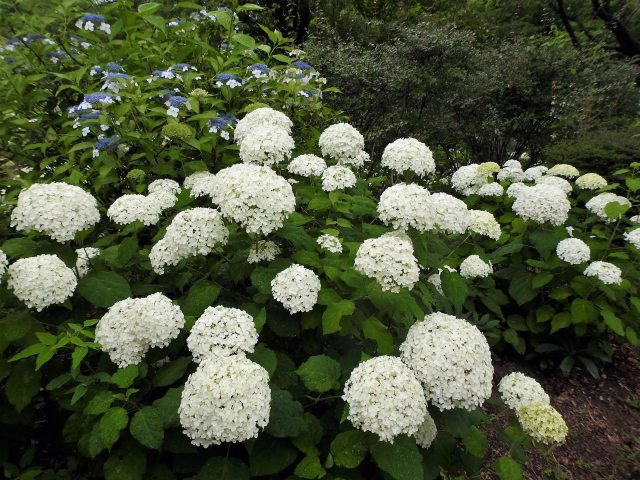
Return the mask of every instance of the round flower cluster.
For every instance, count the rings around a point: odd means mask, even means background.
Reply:
[[[498,240],[502,234],[500,225],[491,213],[483,210],[469,210],[470,217],[469,230],[475,233],[486,236],[494,240]]]
[[[196,207],[178,213],[167,228],[165,236],[152,247],[149,257],[154,271],[159,274],[164,273],[166,265],[175,265],[185,258],[196,255],[207,255],[212,252],[215,246],[226,244],[229,232],[222,219],[222,215],[217,210],[203,207]]]
[[[7,285],[9,289],[13,290],[15,296],[29,307],[40,311],[51,305],[62,303],[73,295],[77,284],[76,276],[72,269],[68,268],[62,260],[54,255],[39,255],[32,257],[17,260],[8,267],[8,278]]]
[[[426,205],[423,207],[431,224],[426,229],[434,228],[449,233],[464,234],[468,228],[471,220],[471,216],[468,211],[467,206],[465,202],[450,195],[445,193],[433,193],[426,200]]]
[[[186,177],[183,183],[183,187],[190,189],[190,196],[193,198],[197,198],[208,195],[208,196],[212,196],[215,175],[207,171],[199,171],[201,172],[196,172]]]
[[[409,184],[399,183],[388,188],[381,194],[377,209],[381,221],[387,225],[391,224],[396,229],[405,229],[412,227],[419,231],[424,232],[430,224],[430,220],[426,217],[427,211],[425,208],[429,195],[429,191],[425,188],[413,183]]]
[[[355,159],[364,150],[364,138],[354,127],[347,123],[339,123],[330,126],[323,131],[319,138],[319,145],[323,156],[327,156],[339,161],[347,159]]]
[[[549,404],[550,399],[548,395],[540,384],[534,379],[519,372],[514,372],[504,377],[503,377],[499,384],[498,389],[502,399],[508,407],[515,410],[524,405],[535,403]]]
[[[438,269],[438,272],[430,275],[427,279],[428,282],[431,283],[440,294],[443,295],[441,274],[443,271],[443,269]],[[453,268],[446,265],[443,268],[450,272],[455,272],[457,271]]]
[[[636,248],[640,249],[640,227],[629,232],[624,233],[623,237],[624,235],[625,240],[631,244]]]
[[[568,432],[568,428],[560,413],[550,405],[543,403],[533,403],[520,406],[517,410],[517,418],[524,432],[531,436],[535,440],[547,445],[560,444],[564,443]]]
[[[100,251],[98,248],[90,247],[84,247],[78,249],[75,251],[77,256],[76,265],[76,269],[79,278],[83,277],[87,275],[91,268],[91,259],[92,259],[100,255]]]
[[[630,216],[629,220],[631,223],[640,224],[640,215],[635,215],[631,217]]]
[[[245,164],[236,164],[220,171],[216,176],[211,193],[213,202],[218,205],[223,215],[240,224],[249,233],[258,233],[267,234],[281,227],[288,215],[295,210],[295,198],[290,184],[268,167]]]
[[[178,336],[185,322],[184,315],[178,306],[173,304],[171,300],[159,292],[146,297],[140,298],[129,298],[115,303],[99,321],[95,330],[95,340],[101,347],[120,368],[139,363],[150,348],[155,347],[165,347]]]
[[[525,179],[524,173],[520,164],[517,160],[509,160],[504,164],[502,169],[498,173],[496,177],[498,181],[520,182]]]
[[[547,166],[534,166],[536,167],[531,167],[527,169],[523,172],[525,181],[535,181],[544,175],[548,170]]]
[[[357,271],[368,277],[375,279],[380,285],[383,291],[388,291],[396,293],[402,288],[412,289],[415,284],[419,279],[419,265],[413,253],[413,246],[408,236],[391,232],[376,238],[365,240],[359,247],[355,258],[354,267]]]
[[[583,274],[588,277],[596,277],[603,283],[609,285],[619,285],[622,281],[622,272],[619,267],[608,262],[600,261],[594,261],[588,265]]]
[[[270,125],[279,128],[288,134],[290,134],[293,125],[290,119],[284,113],[268,108],[258,108],[245,115],[237,124],[234,131],[234,139],[237,144],[241,146],[246,138],[250,138],[256,128],[267,125]]]
[[[569,238],[562,240],[557,244],[556,251],[557,256],[562,260],[573,265],[577,265],[586,262],[590,259],[590,249],[586,243],[579,239],[575,238]]]
[[[578,187],[585,190],[597,190],[606,187],[608,183],[606,179],[599,175],[595,173],[587,173],[577,178],[575,182]]]
[[[451,177],[451,185],[456,191],[466,196],[478,193],[480,189],[483,185],[488,183],[488,173],[479,168],[479,164],[471,164],[460,167]]]
[[[622,206],[631,207],[631,204],[628,199],[610,192],[602,193],[591,198],[585,205],[588,210],[599,217],[609,222],[613,221],[615,219],[610,219],[605,211],[605,207],[610,203],[617,203]]]
[[[564,192],[556,187],[551,185],[543,184],[538,184],[531,187],[523,187],[517,191],[516,198],[512,208],[516,214],[525,220],[531,220],[537,223],[543,223],[548,222],[555,226],[559,226],[566,222],[571,206]]]
[[[382,155],[382,166],[386,167],[399,173],[407,171],[411,171],[415,173],[419,176],[423,176],[434,173],[436,167],[431,150],[423,143],[413,138],[401,138],[387,145]]]
[[[225,357],[213,356],[201,362],[196,371],[190,375],[185,384],[178,412],[183,431],[191,440],[193,445],[206,447],[227,442],[241,442],[258,436],[259,430],[269,424],[271,393],[268,382],[270,377],[264,368],[248,359],[243,354]]]
[[[64,183],[56,182],[48,184],[34,184],[20,192],[17,203],[11,214],[11,226],[20,231],[33,230],[40,232],[61,243],[72,240],[79,231],[89,228],[98,222],[100,217],[97,207],[96,199],[90,194],[78,187]]]
[[[567,178],[577,178],[580,174],[578,169],[571,165],[567,164],[557,164],[552,167],[546,171],[547,175],[559,176]]]
[[[114,222],[121,225],[129,224],[136,221],[141,221],[145,226],[154,225],[159,221],[162,210],[161,205],[155,201],[155,197],[136,194],[125,194],[114,201],[107,211],[107,216]]]
[[[185,141],[194,136],[194,131],[189,125],[182,123],[171,123],[163,126],[161,133],[165,138]]]
[[[316,303],[321,286],[319,277],[311,270],[297,264],[294,264],[286,269],[278,273],[271,283],[273,297],[283,305],[290,313],[305,312],[311,311]]]
[[[157,179],[149,184],[148,189],[149,193],[151,194],[159,192],[168,192],[174,195],[176,195],[180,192],[181,188],[178,182],[171,179]]]
[[[212,355],[227,356],[243,352],[253,352],[258,339],[258,334],[256,330],[252,316],[240,309],[217,306],[207,308],[194,324],[187,339],[187,344],[195,362],[199,363]]]
[[[247,261],[250,264],[258,263],[262,261],[270,261],[276,258],[280,253],[280,247],[272,241],[261,240],[258,241],[250,247]]]
[[[282,162],[290,156],[291,152],[295,146],[293,139],[287,131],[275,125],[261,125],[254,128],[250,136],[246,136],[240,144],[239,156],[244,163],[248,163],[268,166]]]
[[[484,261],[477,255],[470,255],[461,262],[460,269],[460,275],[465,278],[485,278],[492,274],[492,265]]]
[[[504,187],[500,184],[496,182],[491,182],[493,183],[488,183],[481,186],[477,193],[478,195],[483,196],[499,196],[503,195],[504,191]]]
[[[343,398],[349,405],[349,419],[356,428],[374,433],[383,441],[392,442],[397,435],[414,435],[422,425],[428,413],[425,397],[421,386],[414,374],[398,357],[381,356],[361,362],[352,372],[345,385]]]
[[[341,253],[343,250],[343,248],[339,238],[333,235],[324,234],[317,238],[318,245],[322,248],[330,252],[335,253]]]
[[[424,320],[416,323],[410,328],[405,341],[400,345],[401,358],[415,373],[417,378],[423,385],[427,400],[441,410],[460,408],[470,410],[482,405],[485,400],[491,396],[493,371],[490,349],[486,339],[480,330],[466,321],[444,313],[434,313],[426,316]]]
[[[322,187],[324,191],[330,192],[335,190],[349,188],[355,186],[357,180],[355,175],[350,168],[340,165],[337,165],[326,168],[322,174]]]
[[[349,157],[343,157],[338,159],[338,163],[342,165],[346,165],[351,166],[357,169],[363,167],[365,163],[370,162],[370,157],[368,153],[363,150],[357,156],[353,158]]]
[[[506,191],[507,195],[511,198],[517,198],[518,194],[528,187],[528,186],[521,182],[517,182],[510,184]]]
[[[554,176],[542,176],[535,181],[536,184],[544,184],[554,186],[558,188],[568,195],[572,192],[573,188],[569,182],[563,178]]]
[[[2,281],[2,277],[7,270],[8,266],[9,265],[7,256],[4,251],[0,250],[0,285]]]
[[[427,412],[424,420],[422,424],[414,435],[417,444],[424,449],[428,449],[437,435],[437,428],[433,419],[429,413]]]
[[[324,171],[327,167],[326,162],[321,157],[311,154],[304,154],[293,159],[289,164],[287,169],[290,173],[306,177],[315,176],[321,176]]]

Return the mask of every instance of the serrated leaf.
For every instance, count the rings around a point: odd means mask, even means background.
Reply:
[[[326,472],[317,456],[307,456],[301,460],[296,467],[294,473],[297,476],[304,479],[317,479],[321,478],[325,476]]]
[[[167,386],[172,384],[184,376],[187,369],[191,363],[191,357],[185,357],[180,357],[168,363],[160,368],[156,373],[154,379],[154,384],[160,386]]]
[[[340,387],[339,380],[341,373],[341,369],[340,365],[337,361],[326,355],[319,355],[311,357],[301,365],[296,371],[306,388],[312,391],[322,393]]]
[[[355,468],[360,465],[365,458],[368,451],[367,434],[359,430],[351,430],[345,432],[339,433],[331,443],[330,450],[336,465],[346,468]]]
[[[460,308],[464,303],[468,294],[468,288],[467,284],[458,273],[445,270],[440,274],[442,289],[445,296],[451,303],[455,307]]]
[[[131,420],[130,427],[130,431],[133,437],[146,447],[158,450],[161,448],[164,435],[164,422],[160,410],[150,406],[146,406],[137,412]]]
[[[126,410],[121,407],[112,407],[102,416],[99,422],[100,433],[100,437],[106,448],[110,450],[113,445],[119,438],[122,430],[127,426],[129,418]]]
[[[378,353],[384,355],[392,354],[394,351],[393,337],[389,332],[388,327],[375,317],[368,317],[362,324],[363,333],[365,338],[376,341]]]
[[[114,272],[98,272],[100,273],[91,274],[82,278],[78,282],[76,292],[88,301],[97,307],[108,308],[118,301],[123,300],[132,296],[131,289],[126,279],[120,275]]]
[[[341,319],[345,316],[351,315],[355,310],[355,304],[348,300],[342,300],[328,305],[322,317],[323,334],[327,335],[341,331]]]
[[[473,455],[478,458],[483,458],[488,450],[489,446],[487,438],[476,426],[471,426],[469,430],[464,438],[464,444],[467,450]]]
[[[218,284],[207,280],[200,280],[192,285],[186,297],[181,303],[182,310],[184,315],[198,317],[203,313],[205,309],[213,304],[220,294],[221,288]]]
[[[271,406],[269,422],[264,431],[275,437],[281,438],[286,437],[295,437],[306,427],[303,417],[303,408],[301,403],[294,400],[290,392],[276,387],[272,387],[271,392]]]
[[[35,370],[35,364],[33,360],[27,360],[19,363],[14,366],[6,382],[4,390],[5,395],[10,403],[19,413],[29,404],[31,400],[40,390],[40,382],[41,376],[40,372]]]
[[[371,443],[370,450],[373,458],[378,467],[387,473],[395,480],[413,480],[423,478],[422,456],[416,444],[414,439],[406,437],[396,437],[393,444],[376,440]]]
[[[270,438],[266,435],[260,435],[253,445],[250,451],[250,471],[252,475],[259,476],[274,475],[284,470],[296,460],[298,453],[287,440]]]
[[[523,474],[522,469],[518,463],[512,459],[508,457],[500,457],[496,462],[496,472],[500,480],[523,480]]]
[[[139,372],[139,367],[136,365],[130,365],[123,368],[118,369],[113,375],[111,379],[112,383],[113,383],[120,388],[127,388],[132,385],[133,381],[137,376]]]
[[[199,472],[195,477],[195,480],[209,480],[213,479],[220,480],[248,480],[250,477],[249,469],[246,465],[236,458],[215,457],[208,459]]]
[[[625,332],[623,324],[621,319],[617,317],[614,313],[609,310],[602,310],[601,314],[607,326],[614,332],[619,335],[624,336]]]

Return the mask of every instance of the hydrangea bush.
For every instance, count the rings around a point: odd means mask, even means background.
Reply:
[[[322,104],[323,81],[287,38],[260,25],[261,37],[249,35],[260,8],[249,4],[228,9],[190,3],[81,2],[62,1],[37,26],[33,14],[45,4],[21,1],[11,23],[24,28],[2,46],[7,82],[22,94],[9,98],[1,124],[3,146],[15,170],[3,195],[0,255],[0,375],[6,382],[0,398],[0,423],[12,435],[2,443],[4,476],[39,478],[353,478],[434,479],[449,472],[477,475],[490,446],[483,431],[498,429],[511,455],[499,458],[495,468],[502,478],[520,479],[524,448],[532,442],[552,445],[564,442],[566,426],[537,383],[516,378],[501,383],[500,393],[515,415],[505,431],[482,412],[494,386],[491,345],[499,352],[511,344],[517,352],[566,353],[590,369],[594,352],[584,340],[604,342],[611,331],[636,343],[635,251],[637,240],[626,214],[640,182],[628,174],[626,197],[619,187],[565,168],[523,170],[519,162],[473,165],[450,178],[441,173],[428,146],[416,139],[398,139],[386,148],[379,162],[369,159],[361,133]],[[571,179],[569,192],[557,182],[540,178]],[[47,31],[49,36],[31,37],[33,31]]]

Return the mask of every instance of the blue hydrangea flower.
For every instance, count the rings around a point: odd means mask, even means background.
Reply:
[[[49,51],[48,56],[53,63],[56,64],[61,60],[66,57],[68,56],[65,52],[59,51],[55,52],[50,52]]]
[[[239,77],[235,75],[222,73],[215,76],[217,80],[216,84],[218,87],[227,86],[231,88],[234,88],[243,84],[243,80]]]
[[[314,89],[310,89],[312,90],[303,90],[299,92],[299,95],[304,96],[302,97],[308,98],[312,97],[312,96],[321,94],[320,90]]]
[[[172,28],[178,26],[186,24],[187,22],[184,21],[176,18],[169,21],[167,25]]]
[[[179,108],[184,105],[188,108],[190,108],[187,98],[180,96],[173,95],[166,98],[165,104],[169,107],[167,110],[167,115],[177,118],[179,113]]]
[[[106,64],[106,68],[109,72],[114,73],[121,73],[125,72],[124,68],[120,65],[114,62],[110,62]]]
[[[167,70],[171,71],[175,71],[176,70],[186,72],[189,70],[193,70],[196,71],[198,70],[194,67],[188,64],[184,63],[180,63],[172,66]]]
[[[99,119],[100,113],[100,111],[96,110],[92,110],[91,112],[83,114],[78,118],[78,122],[82,122],[86,121],[95,120]]]
[[[228,131],[224,130],[228,126],[233,127],[239,120],[231,114],[225,113],[223,114],[219,114],[215,119],[209,120],[208,124],[210,133],[219,133],[220,137],[226,139],[224,140],[229,140],[230,136]]]
[[[111,32],[110,24],[106,23],[104,16],[97,14],[86,14],[75,23],[76,27],[82,29],[89,31],[94,31],[96,26],[100,30],[110,34]]]
[[[301,70],[309,70],[313,68],[313,67],[306,63],[302,61],[296,61],[292,63],[292,65]]]
[[[88,103],[90,107],[93,103],[98,103],[109,104],[114,103],[114,96],[110,94],[106,93],[99,92],[95,93],[87,94],[84,96],[83,103]]]
[[[97,65],[94,65],[90,70],[89,72],[91,76],[99,75],[100,74],[104,72],[104,70],[101,66]]]
[[[254,64],[248,67],[247,70],[252,73],[251,74],[254,78],[258,78],[267,77],[270,71],[269,66],[268,68],[265,64],[259,63],[258,64]]]
[[[120,141],[120,137],[116,135],[109,137],[105,137],[97,140],[94,150],[94,153],[96,149],[98,152],[106,150],[111,150],[117,146]]]

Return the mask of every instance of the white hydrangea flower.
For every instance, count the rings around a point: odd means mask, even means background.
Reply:
[[[548,395],[540,384],[534,379],[519,372],[514,372],[503,377],[499,384],[498,389],[502,399],[509,408],[517,410],[520,406],[535,403],[549,404],[550,400]]]
[[[487,263],[481,259],[478,255],[470,255],[461,262],[460,269],[460,275],[465,278],[484,278],[492,274],[493,271],[491,263]]]
[[[441,274],[443,271],[443,269],[438,269],[438,272],[430,275],[427,279],[428,282],[431,283],[440,294],[443,295]],[[446,265],[443,267],[450,272],[456,272],[456,269],[453,268]]]
[[[502,169],[498,173],[496,177],[498,181],[521,182],[526,179],[524,173],[520,167],[514,166],[507,166],[507,161]]]
[[[348,418],[356,428],[376,434],[381,440],[393,443],[394,438],[399,435],[414,435],[419,430],[428,414],[425,396],[419,382],[412,371],[397,357],[381,356],[361,362],[352,372],[346,383],[342,398],[350,405]]]
[[[629,220],[631,223],[640,224],[640,215],[637,215],[630,217]]]
[[[322,174],[322,186],[323,190],[328,192],[354,187],[357,181],[356,176],[350,168],[339,165],[327,167]]]
[[[491,182],[493,183],[488,183],[481,186],[477,193],[478,195],[483,196],[502,196],[504,193],[504,187],[500,184],[496,182]]]
[[[243,352],[250,353],[254,351],[254,347],[258,340],[258,336],[252,316],[240,309],[217,306],[207,308],[194,324],[187,339],[187,345],[193,356],[194,362],[199,363],[212,355],[227,356]]]
[[[241,442],[258,436],[259,431],[269,423],[271,396],[268,373],[264,368],[248,359],[243,354],[233,356],[212,356],[201,362],[196,371],[190,375],[184,386],[178,411],[183,431],[191,440],[192,444],[204,447],[230,442]]]
[[[422,177],[434,173],[436,167],[431,150],[423,143],[413,138],[401,138],[387,145],[382,155],[382,166],[386,167],[399,173],[407,171],[411,171]]]
[[[536,184],[544,184],[554,186],[562,190],[565,194],[569,194],[573,191],[573,187],[568,181],[563,178],[556,176],[542,176],[535,181]]]
[[[503,164],[503,168],[513,168],[517,169],[522,170],[522,165],[520,161],[512,158],[513,159],[508,160]]]
[[[91,259],[92,259],[100,255],[100,249],[93,247],[84,247],[75,250],[77,257],[75,266],[77,271],[78,277],[81,278],[87,275],[91,268]]]
[[[588,265],[583,274],[588,277],[596,277],[603,283],[609,285],[619,285],[622,281],[622,272],[619,267],[608,262],[600,261],[594,261]]]
[[[137,221],[141,221],[146,226],[154,225],[159,222],[162,211],[161,205],[155,202],[153,199],[143,195],[135,194],[125,194],[114,201],[107,211],[107,215],[111,220],[117,224],[124,225]]]
[[[8,266],[9,265],[7,256],[4,251],[0,250],[0,285],[2,282],[2,277],[7,270]]]
[[[286,269],[278,273],[271,283],[272,293],[274,299],[280,302],[290,313],[305,312],[311,311],[316,303],[321,286],[319,277],[311,270],[297,264],[294,264]]]
[[[147,199],[151,204],[156,206],[161,212],[172,207],[177,203],[178,197],[172,192],[168,190],[156,190],[147,195]]]
[[[351,159],[355,159],[364,149],[364,137],[354,127],[347,123],[339,123],[330,126],[323,131],[319,138],[319,146],[323,156],[332,158],[336,160]]]
[[[640,249],[640,227],[629,232],[624,233],[623,237],[624,235],[625,240],[631,244],[636,248]]]
[[[469,230],[475,233],[486,236],[494,240],[498,240],[501,235],[501,226],[491,213],[483,210],[469,210],[470,218]]]
[[[199,171],[201,172],[196,172],[186,177],[183,183],[183,187],[190,189],[190,196],[193,198],[198,198],[204,196],[212,196],[212,193],[215,180],[215,175],[207,171]]]
[[[451,185],[457,192],[466,196],[478,193],[481,187],[488,183],[488,174],[482,169],[480,169],[478,164],[471,164],[460,167],[451,177]]]
[[[293,124],[291,120],[283,113],[270,108],[259,108],[252,111],[239,120],[234,130],[234,140],[240,146],[246,138],[250,138],[256,128],[263,126],[270,125],[281,129],[290,135]]]
[[[78,232],[95,225],[100,219],[96,199],[79,187],[59,182],[47,184],[34,184],[20,192],[17,203],[11,214],[11,226],[20,231],[34,230],[44,234],[61,243],[72,240]]]
[[[527,169],[523,172],[525,182],[526,181],[535,181],[539,178],[543,176],[549,169],[545,166],[535,166]]]
[[[140,298],[129,298],[115,303],[99,321],[95,330],[95,340],[101,347],[120,368],[139,363],[150,348],[157,347],[166,347],[173,339],[177,338],[185,322],[184,315],[178,306],[173,304],[171,300],[159,292],[146,297]]]
[[[327,167],[326,162],[321,157],[311,154],[304,154],[293,159],[289,164],[287,168],[290,173],[306,177],[315,176],[321,176],[324,171]]]
[[[445,193],[434,193],[425,199],[426,204],[424,207],[427,213],[427,217],[432,224],[425,229],[435,229],[450,233],[462,234],[466,232],[471,221],[471,216],[465,202],[450,195]]]
[[[569,178],[577,178],[580,174],[577,168],[571,165],[565,164],[557,164],[552,167],[547,171],[547,175],[558,176]]]
[[[471,410],[480,406],[491,396],[493,371],[490,348],[482,332],[476,327],[464,320],[441,313],[435,313],[425,316],[424,320],[416,323],[411,327],[405,341],[400,345],[401,358],[415,373],[419,381],[423,384],[427,401],[442,410],[457,408]]]
[[[554,186],[546,184],[538,184],[531,187],[525,187],[519,190],[512,208],[515,213],[525,220],[531,220],[537,223],[544,223],[548,222],[555,226],[559,226],[566,222],[571,206],[564,192],[558,188]]]
[[[149,184],[148,189],[149,193],[162,192],[169,192],[174,195],[176,195],[180,192],[181,188],[178,182],[174,180],[170,179],[157,179]]]
[[[254,264],[263,261],[270,261],[275,259],[281,252],[280,247],[272,241],[260,240],[250,247],[247,262],[250,264]]]
[[[424,449],[428,449],[437,436],[437,428],[433,419],[429,413],[427,412],[424,420],[422,424],[414,435],[417,445]]]
[[[167,228],[164,237],[152,247],[149,257],[154,271],[159,274],[163,274],[167,265],[175,266],[183,259],[197,255],[209,255],[217,245],[225,245],[228,239],[229,232],[222,219],[222,215],[217,210],[203,207],[196,207],[178,213]]]
[[[580,239],[574,238],[568,238],[562,240],[557,244],[556,251],[557,256],[562,260],[573,265],[577,265],[586,262],[590,259],[590,249],[588,245]]]
[[[390,224],[396,229],[405,229],[412,227],[419,231],[423,232],[432,227],[432,223],[430,218],[428,218],[428,211],[425,207],[430,192],[425,188],[413,183],[409,184],[399,183],[388,188],[381,194],[377,209],[381,221],[386,225]]]
[[[594,214],[608,222],[615,220],[613,219],[609,219],[605,211],[605,207],[610,203],[615,202],[623,206],[632,206],[628,199],[610,192],[605,192],[591,198],[585,205],[588,210]]]
[[[361,168],[370,161],[370,157],[368,153],[363,150],[359,154],[352,158],[350,157],[342,157],[338,159],[338,164],[343,165],[350,166],[356,168],[356,169]]]
[[[419,279],[419,266],[413,252],[413,246],[408,236],[391,232],[376,238],[365,240],[360,246],[355,257],[354,268],[367,277],[375,279],[380,285],[383,291],[389,291],[395,293],[399,292],[401,288],[411,289]]]
[[[521,182],[515,182],[510,185],[506,190],[506,194],[511,198],[517,198],[518,194],[528,188],[528,186]]]
[[[606,187],[608,184],[607,180],[601,176],[595,173],[587,173],[577,178],[575,182],[578,187],[584,190],[597,190]]]
[[[212,201],[218,205],[223,215],[238,223],[249,233],[256,233],[267,234],[281,227],[288,215],[295,210],[295,199],[291,185],[284,178],[277,175],[274,171],[267,167],[247,164],[237,164],[219,171],[216,176],[212,193]]]
[[[239,155],[241,160],[245,163],[269,166],[280,163],[289,158],[295,146],[294,140],[287,131],[279,127],[272,125],[263,125],[255,127],[249,136],[246,136],[240,145]]]
[[[542,403],[533,403],[520,406],[517,410],[517,418],[524,432],[531,436],[535,440],[543,443],[547,445],[560,444],[564,443],[568,432],[568,428],[560,413],[550,405]]]
[[[38,255],[36,256],[17,260],[8,267],[8,278],[7,285],[9,289],[13,290],[14,295],[28,307],[40,311],[51,305],[62,303],[72,296],[78,283],[73,270],[67,267],[61,259],[54,255]]]
[[[343,250],[343,248],[339,238],[333,235],[323,234],[317,238],[317,244],[322,248],[330,252],[335,253],[341,253]]]

